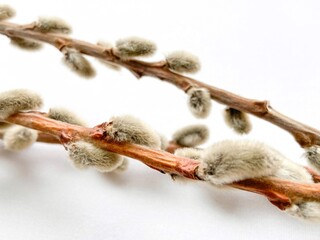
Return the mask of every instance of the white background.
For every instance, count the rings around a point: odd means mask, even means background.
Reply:
[[[122,174],[103,175],[92,170],[82,171],[72,168],[63,147],[37,143],[28,150],[17,153],[6,152],[0,141],[0,239],[47,239],[247,239],[319,239],[320,228],[318,224],[303,222],[286,215],[273,206],[263,197],[242,191],[216,189],[203,183],[191,182],[187,184],[180,184],[132,159],[128,171]],[[200,57],[203,69],[193,77],[207,83],[250,98],[270,100],[273,107],[287,115],[314,127],[320,127],[319,97],[320,83],[320,5],[318,1],[297,0],[257,1],[222,0],[174,1],[121,0],[107,1],[92,0],[88,1],[54,0],[42,1],[30,0],[26,1],[10,0],[10,4],[16,8],[18,15],[12,21],[18,23],[28,23],[40,16],[59,16],[69,22],[74,28],[73,37],[92,42],[103,40],[114,42],[119,38],[135,35],[154,40],[158,45],[159,53],[151,60],[161,60],[166,53],[175,50],[187,50]],[[53,106],[63,106],[73,110],[84,118],[92,126],[107,120],[110,116],[129,113],[143,119],[168,137],[178,128],[192,123],[207,123],[211,130],[210,143],[227,138],[240,138],[224,125],[222,115],[223,106],[214,102],[212,114],[207,120],[194,119],[187,109],[185,94],[171,85],[152,78],[137,80],[127,71],[116,72],[108,69],[91,59],[98,73],[94,80],[83,80],[62,65],[60,52],[48,45],[38,52],[26,52],[10,46],[8,38],[0,36],[0,73],[1,91],[16,88],[29,88],[42,94],[45,101],[44,111]],[[268,143],[299,163],[306,164],[302,156],[303,152],[288,133],[260,119],[252,118],[254,129],[250,135],[242,138],[254,139]]]

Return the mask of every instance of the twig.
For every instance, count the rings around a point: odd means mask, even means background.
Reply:
[[[128,69],[138,78],[145,76],[151,76],[168,82],[173,84],[184,91],[186,91],[193,86],[205,88],[209,90],[212,99],[220,103],[241,111],[246,112],[272,123],[292,134],[301,147],[308,147],[314,145],[320,145],[320,131],[290,118],[278,112],[271,107],[268,101],[262,101],[245,98],[232,93],[209,85],[171,71],[168,68],[165,61],[155,62],[151,63],[132,59],[122,59],[116,56],[111,49],[107,49],[101,46],[74,39],[68,38],[62,35],[38,32],[33,30],[32,25],[21,25],[5,22],[0,22],[0,33],[9,37],[16,37],[34,40],[50,44],[61,50],[65,47],[73,48],[84,54],[115,64],[119,65]]]
[[[45,114],[38,112],[27,112],[25,113],[18,113],[11,116],[6,119],[7,122],[20,125],[40,131],[44,134],[48,134],[55,138],[60,140],[60,143],[65,144],[69,142],[80,140],[84,140],[92,142],[97,146],[106,150],[138,160],[152,168],[162,172],[180,175],[190,179],[201,180],[197,176],[196,172],[199,162],[195,160],[176,156],[164,151],[155,150],[137,145],[126,143],[115,142],[107,136],[104,129],[105,123],[100,124],[93,128],[88,128],[57,121],[46,117]],[[257,193],[267,197],[269,201],[281,209],[284,209],[294,203],[302,201],[320,201],[320,184],[304,184],[287,181],[274,178],[263,178],[259,179],[250,179],[230,184],[231,187]]]

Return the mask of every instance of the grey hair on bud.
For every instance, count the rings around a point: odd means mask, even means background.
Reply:
[[[224,118],[227,125],[231,128],[237,133],[242,134],[246,134],[250,132],[252,128],[252,126],[250,120],[247,114],[243,112],[236,109],[230,108],[226,108],[224,112]]]
[[[210,114],[211,106],[212,103],[210,93],[207,89],[203,88],[194,88],[194,87],[187,91],[188,97],[188,106],[191,112],[195,117],[200,118],[205,118]]]
[[[15,16],[15,11],[14,9],[7,5],[0,4],[0,21],[3,20],[8,19],[14,16]]]
[[[189,147],[195,147],[206,142],[209,136],[209,130],[206,125],[199,124],[195,124],[197,125],[193,125],[187,126],[178,130],[174,133],[172,139],[178,144],[182,146]]]
[[[48,113],[48,117],[59,121],[77,125],[81,126],[85,126],[86,125],[77,115],[70,111],[64,108],[50,108]]]
[[[61,33],[68,34],[72,31],[70,26],[63,20],[59,18],[53,17],[40,17],[36,23],[35,24],[35,30],[44,33]]]
[[[320,150],[319,146],[312,146],[310,147],[305,149],[305,156],[307,159],[309,164],[313,167],[318,171],[320,171]]]
[[[113,62],[109,62],[102,59],[98,59],[99,61],[100,62],[106,66],[114,70],[120,70],[120,66],[112,63]],[[110,49],[110,51],[113,47],[113,45],[111,43],[102,41],[99,41],[98,40],[97,45],[105,48],[106,49]]]
[[[169,69],[181,73],[194,73],[199,71],[201,69],[199,58],[187,52],[183,51],[176,51],[171,53],[166,56],[166,61],[168,65]]]
[[[83,141],[77,141],[67,145],[67,149],[69,154],[70,159],[73,160],[73,163],[76,167],[81,168],[93,167],[102,172],[110,172],[118,168],[123,162],[123,157],[119,155],[102,149],[97,147],[91,143]]]
[[[156,50],[156,45],[151,41],[138,37],[127,37],[129,38],[120,39],[116,42],[116,46],[114,50],[115,54],[121,58],[127,58],[143,56],[149,56],[153,54]]]
[[[169,142],[167,138],[163,134],[159,134],[161,143],[161,145],[160,149],[163,150],[167,150],[165,149],[169,146]]]
[[[31,51],[35,50],[39,50],[42,46],[43,45],[37,42],[22,38],[16,37],[11,37],[10,36],[11,44],[19,48],[26,50],[31,50]]]
[[[127,142],[147,146],[151,148],[160,149],[161,143],[160,137],[158,133],[145,123],[139,119],[135,117],[129,115],[117,116],[111,118],[109,123],[106,127],[105,132],[116,141],[121,142]]]
[[[197,173],[198,177],[215,185],[229,184],[230,183],[250,178],[256,178],[268,176],[275,174],[279,167],[279,166],[285,157],[275,150],[264,144],[259,142],[245,140],[237,141],[226,140],[217,143],[204,150],[201,157],[201,161]]]
[[[114,170],[113,172],[118,173],[122,173],[128,169],[129,162],[127,158],[123,157],[123,161],[121,165]]]
[[[4,132],[3,140],[4,144],[4,148],[7,150],[14,151],[20,151],[25,149],[30,146],[36,141],[38,136],[38,132],[32,129],[27,128],[20,126],[13,126]]]
[[[65,48],[61,51],[64,53],[64,63],[72,70],[80,76],[88,78],[94,77],[95,75],[95,71],[88,60],[78,51],[74,49],[70,48]]]
[[[318,202],[303,202],[296,204],[292,204],[290,207],[285,210],[286,213],[295,217],[297,217],[301,219],[316,222],[320,222],[320,203]]]
[[[0,119],[4,119],[15,113],[16,113],[20,111],[31,110],[35,110],[41,107],[42,105],[42,101],[41,97],[37,94],[29,90],[23,89],[15,89],[17,90],[13,90],[0,93]]]
[[[182,157],[189,158],[196,160],[199,160],[203,151],[202,149],[190,148],[180,148],[175,150],[174,155]]]

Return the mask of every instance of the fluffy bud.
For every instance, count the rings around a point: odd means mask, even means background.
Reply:
[[[68,67],[79,75],[83,77],[89,78],[95,76],[95,71],[88,60],[78,51],[74,49],[70,48],[65,48],[63,49],[64,57],[64,62]]]
[[[13,17],[15,14],[15,10],[10,7],[11,6],[1,4],[0,7],[0,21],[3,20]]]
[[[127,158],[123,158],[123,163],[112,172],[121,173],[127,170],[129,163],[128,159]]]
[[[206,142],[209,136],[209,130],[205,125],[197,124],[198,125],[193,125],[187,126],[176,131],[173,135],[173,140],[178,144],[182,146],[189,147],[195,147]]]
[[[275,150],[260,142],[248,141],[249,140],[235,141],[226,140],[217,143],[208,148],[203,151],[200,164],[197,173],[199,177],[216,185],[226,184],[250,178],[258,178],[272,175],[277,171],[282,161],[285,157]]]
[[[200,69],[200,63],[199,58],[187,52],[181,51],[175,51],[166,56],[166,60],[169,68],[170,69],[177,72],[184,73],[194,73],[199,71]]]
[[[73,160],[74,165],[79,168],[86,168],[91,166],[102,172],[110,172],[118,168],[122,164],[123,160],[122,156],[111,152],[106,151],[97,147],[90,143],[83,141],[79,141],[71,143],[67,146],[70,159]]]
[[[227,125],[231,128],[237,133],[242,134],[246,134],[250,132],[252,128],[252,127],[251,123],[247,114],[241,111],[231,108],[226,108],[224,112],[224,118]]]
[[[160,149],[162,150],[166,150],[169,144],[169,142],[167,138],[165,138],[167,137],[161,134],[159,134],[161,143],[161,145]]]
[[[190,148],[180,148],[176,150],[175,149],[174,155],[182,157],[189,158],[196,160],[199,160],[201,157],[201,155],[203,151],[202,149]]]
[[[305,156],[307,159],[309,164],[314,167],[317,171],[320,171],[320,148],[317,146],[312,146],[310,147],[305,149]]]
[[[11,40],[11,44],[22,49],[27,50],[37,50],[41,48],[43,46],[40,43],[30,40],[22,38],[16,37],[11,37],[10,40]]]
[[[150,127],[145,123],[141,121],[141,120],[129,115],[120,116],[112,117],[109,123],[106,128],[106,133],[116,141],[121,142],[127,142],[147,146],[151,148],[160,149],[161,143],[159,134]]]
[[[31,91],[23,89],[16,89],[18,90],[13,90],[0,93],[0,119],[4,119],[17,112],[27,110],[35,110],[41,107],[42,105],[42,101],[41,97],[37,94]]]
[[[211,108],[211,98],[210,93],[207,89],[201,88],[192,88],[187,92],[188,96],[188,106],[191,112],[195,117],[200,118],[205,118],[209,115]]]
[[[72,112],[64,108],[51,108],[48,113],[48,117],[59,121],[68,123],[81,126],[85,126],[86,124],[77,116]]]
[[[100,62],[109,68],[115,70],[120,70],[120,66],[107,61],[105,61],[102,59],[98,59]],[[113,47],[114,46],[110,43],[102,41],[98,41],[100,42],[97,42],[97,45],[105,48],[106,49],[112,49]]]
[[[13,151],[20,151],[32,145],[37,139],[38,135],[37,131],[23,127],[19,126],[14,126],[5,131],[3,138],[4,146],[5,149]]]
[[[43,33],[62,33],[67,34],[71,33],[71,28],[66,22],[59,18],[51,17],[40,17],[36,23],[35,28],[36,31],[39,31]]]
[[[131,37],[127,38],[121,39],[116,42],[115,54],[120,57],[123,58],[127,58],[143,56],[149,56],[153,54],[156,50],[156,45],[152,42],[148,40],[142,38],[136,37]]]
[[[320,222],[320,203],[318,202],[301,202],[303,203],[295,204],[291,204],[293,205],[285,210],[286,213],[298,218],[302,219],[316,222]]]

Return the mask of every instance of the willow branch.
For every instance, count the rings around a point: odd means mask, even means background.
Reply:
[[[73,48],[84,54],[115,64],[119,65],[126,68],[139,78],[143,76],[151,76],[170,83],[186,92],[191,86],[206,88],[210,93],[212,99],[220,103],[241,111],[248,113],[267,121],[285,130],[291,134],[302,147],[308,147],[314,145],[320,145],[320,131],[290,118],[278,112],[270,106],[269,101],[261,101],[242,97],[233,93],[227,91],[179,74],[169,70],[165,61],[155,62],[147,62],[131,59],[122,59],[115,55],[111,49],[107,49],[101,46],[78,40],[66,37],[62,35],[37,32],[32,28],[32,24],[26,25],[21,25],[5,22],[0,22],[0,33],[9,37],[16,37],[39,41],[50,44],[55,47],[61,50],[65,47]]]
[[[4,121],[34,129],[42,132],[42,135],[50,135],[54,139],[59,139],[60,143],[64,145],[70,142],[81,140],[92,142],[97,146],[108,151],[120,154],[140,161],[152,168],[162,172],[180,175],[190,179],[201,180],[197,177],[196,170],[200,163],[196,160],[176,156],[167,152],[156,150],[133,144],[116,142],[111,139],[106,134],[104,129],[105,123],[100,124],[93,128],[89,128],[70,124],[54,120],[46,117],[45,114],[38,112],[27,112],[25,113],[18,113],[9,117]],[[295,202],[306,201],[320,201],[320,184],[301,184],[274,178],[262,178],[260,179],[249,179],[230,184],[231,187],[260,194],[265,196],[274,204],[281,209],[284,209]]]

